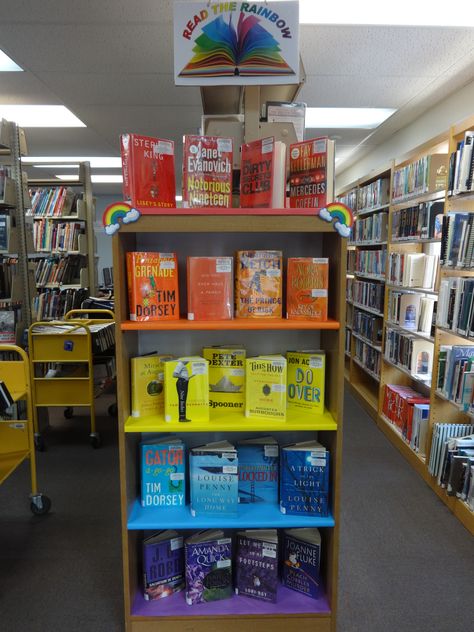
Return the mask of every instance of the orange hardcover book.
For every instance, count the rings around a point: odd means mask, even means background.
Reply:
[[[130,320],[137,321],[172,320],[179,319],[178,263],[176,253],[145,252],[127,252],[127,274]]]
[[[300,257],[298,258],[288,258],[287,277],[287,319],[308,319],[326,321],[328,316],[328,258],[323,258]]]
[[[232,319],[233,305],[233,257],[187,257],[187,264],[188,320],[223,320]]]
[[[282,251],[251,250],[249,251],[237,251],[236,256],[236,284],[235,301],[236,305],[235,314],[237,318],[282,318]]]

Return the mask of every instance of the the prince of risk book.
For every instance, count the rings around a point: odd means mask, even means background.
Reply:
[[[185,500],[185,450],[183,442],[177,437],[166,436],[162,438],[152,439],[140,443],[141,489],[141,503],[143,507],[158,507],[162,508],[184,506]]]
[[[243,411],[244,407],[245,362],[246,356],[246,350],[236,347],[205,347],[203,350],[203,356],[209,363],[209,403],[211,410],[230,410]]]
[[[286,420],[286,386],[287,364],[284,356],[262,356],[246,359],[246,384],[245,417],[258,417],[282,421]]]
[[[220,530],[206,530],[194,534],[185,540],[185,566],[186,588],[186,604],[192,605],[224,599],[232,596],[232,541],[230,537],[224,537],[224,532]]]
[[[143,560],[144,600],[154,600],[166,597],[184,589],[185,585],[184,572],[184,551],[183,538],[175,531],[170,530],[157,533],[143,540]]]
[[[328,313],[328,258],[299,257],[297,258],[288,258],[287,269],[287,319],[310,319],[326,321]]]
[[[288,408],[298,411],[321,414],[324,412],[325,383],[325,351],[289,351],[287,354],[287,369],[288,389],[287,393],[288,403]]]
[[[163,363],[174,356],[168,355],[151,354],[137,357],[131,359],[131,385],[132,407],[132,417],[140,417],[163,414],[164,408],[164,367]]]
[[[177,421],[181,422],[196,421],[209,421],[209,392],[208,361],[198,356],[190,356],[167,361],[164,365],[165,389],[165,421]]]
[[[235,294],[236,310],[236,318],[282,318],[282,251],[250,250],[236,252],[236,290]]]

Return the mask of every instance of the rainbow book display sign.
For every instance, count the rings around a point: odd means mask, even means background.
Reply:
[[[335,230],[339,233],[341,237],[348,238],[350,235],[354,220],[352,212],[346,205],[338,202],[334,202],[326,205],[326,207],[316,210],[317,215],[323,220],[332,223]]]
[[[120,229],[120,223],[128,223],[135,222],[140,217],[140,213],[137,209],[133,208],[128,204],[124,202],[117,203],[113,203],[106,208],[103,214],[102,220],[105,231],[107,235],[111,236]]]
[[[293,0],[273,2],[174,2],[174,65],[176,85],[260,84],[286,84],[299,82],[299,3]]]

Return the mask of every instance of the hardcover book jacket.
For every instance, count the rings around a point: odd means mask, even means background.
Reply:
[[[272,207],[273,187],[274,137],[261,139],[248,143],[243,144],[241,150],[240,208],[268,208]]]
[[[209,447],[203,446],[203,449],[193,448],[190,455],[191,515],[236,515],[238,507],[238,458],[236,448],[229,447],[224,450],[220,449],[213,450]]]
[[[249,441],[237,444],[239,467],[239,504],[246,504],[259,503],[278,504],[278,482],[279,460],[278,454],[279,450],[277,443],[253,443]]]
[[[319,575],[321,547],[319,545],[304,541],[285,532],[283,546],[283,574],[282,581],[285,586],[291,589],[309,596],[316,599],[320,596],[321,586]]]
[[[283,448],[281,452],[280,507],[282,513],[293,515],[311,515],[328,516],[329,463],[329,451],[309,450],[300,449],[296,450]]]
[[[327,138],[319,138],[290,145],[290,208],[322,208],[332,200],[327,199],[328,184],[327,179]]]
[[[319,258],[302,257],[298,258],[288,258],[287,269],[287,319],[309,319],[321,321],[326,321],[328,316],[328,258]]]
[[[144,541],[143,546],[144,599],[149,600],[154,600],[166,597],[176,592],[183,590],[185,586],[184,575],[184,558],[183,537],[175,537],[155,543]]]
[[[232,547],[231,538],[221,538],[195,543],[185,543],[186,577],[186,604],[192,605],[224,599],[232,596]]]
[[[248,537],[244,532],[237,535],[236,581],[236,593],[245,596],[270,602],[275,602],[277,595],[278,573],[278,544]]]
[[[185,471],[184,444],[179,440],[170,443],[163,439],[163,442],[151,443],[144,443],[140,444],[141,460],[141,502],[143,507],[162,507],[183,506],[185,502]]]
[[[235,297],[237,318],[282,318],[282,251],[249,250],[236,252],[236,292]]]

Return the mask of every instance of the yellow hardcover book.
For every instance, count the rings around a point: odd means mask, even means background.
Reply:
[[[181,422],[198,421],[209,421],[209,382],[208,361],[198,356],[189,356],[167,361],[164,365],[165,392],[164,397],[165,421],[177,421]]]
[[[245,417],[256,417],[282,421],[286,421],[286,383],[287,363],[284,356],[262,356],[246,359],[246,384]]]
[[[286,353],[287,361],[288,391],[287,389],[288,408],[301,411],[307,411],[311,413],[324,413],[325,381],[325,351],[290,351]]]
[[[226,347],[217,346],[203,348],[203,356],[209,363],[209,402],[211,410],[235,410],[243,412],[244,408],[245,394],[245,366],[246,352],[244,349],[236,347]]]
[[[132,400],[131,413],[132,417],[141,417],[155,415],[162,415],[164,411],[164,382],[163,363],[168,360],[174,357],[168,354],[164,355],[154,354],[131,358],[131,396]]]

